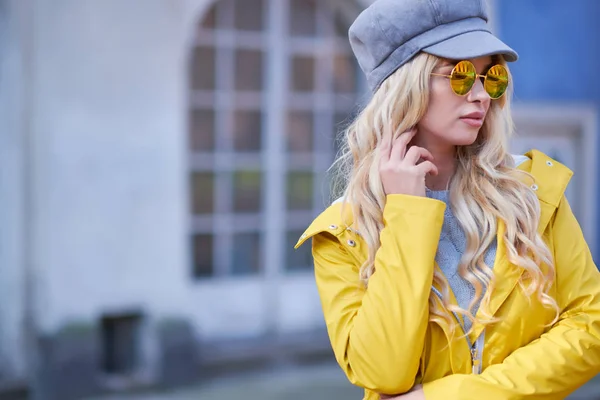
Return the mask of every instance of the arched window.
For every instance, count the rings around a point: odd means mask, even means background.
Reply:
[[[308,270],[311,266],[309,245],[295,253],[293,246],[307,224],[328,202],[329,183],[323,178],[336,153],[335,137],[340,122],[348,118],[364,85],[351,52],[347,37],[347,27],[328,2],[312,0],[220,0],[201,18],[194,40],[189,66],[190,107],[189,124],[191,231],[193,255],[193,274],[197,277],[224,277],[240,275],[275,275],[287,271]]]

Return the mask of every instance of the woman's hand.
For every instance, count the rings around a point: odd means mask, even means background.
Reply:
[[[424,392],[421,385],[417,385],[409,392],[401,395],[395,396],[380,395],[380,400],[425,400]]]
[[[416,128],[400,134],[391,144],[386,140],[383,141],[380,148],[381,156],[379,168],[380,175],[386,195],[389,194],[404,194],[418,196],[425,196],[425,179],[428,174],[438,175],[438,168],[433,164],[433,156],[429,151],[422,147],[412,146],[407,152],[407,147],[410,142],[417,132]]]

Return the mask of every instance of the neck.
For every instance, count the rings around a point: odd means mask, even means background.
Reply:
[[[456,170],[456,147],[451,145],[451,146],[439,144],[424,143],[416,140],[411,143],[425,148],[431,153],[434,158],[433,162],[436,166],[438,170],[438,176],[430,175],[426,177],[426,187],[433,191],[445,190],[449,188],[449,183]],[[418,134],[415,138],[416,139],[420,136]]]

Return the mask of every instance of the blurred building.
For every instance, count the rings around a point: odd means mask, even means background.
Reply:
[[[86,1],[5,0],[0,2],[1,38],[1,192],[2,250],[0,376],[6,383],[20,378],[53,398],[64,399],[109,388],[192,380],[245,363],[255,366],[268,361],[286,362],[300,356],[330,354],[311,272],[310,248],[295,252],[291,248],[307,224],[329,201],[329,186],[324,173],[334,159],[336,124],[350,115],[362,86],[346,37],[349,20],[360,10],[355,3],[300,0],[190,0]]]
[[[348,25],[369,0],[0,0],[0,295],[0,388],[21,384],[36,389],[46,399],[68,399],[95,392],[148,385],[184,383],[237,367],[254,368],[269,363],[284,363],[331,356],[312,274],[309,245],[296,252],[291,248],[309,221],[330,202],[327,172],[337,149],[335,135],[365,97],[366,87],[351,54],[347,38]],[[514,149],[543,148],[581,173],[570,195],[578,197],[575,206],[592,246],[596,246],[596,144],[599,89],[594,67],[599,61],[598,28],[589,15],[600,15],[597,0],[571,1],[567,17],[559,0],[530,1],[497,0],[492,3],[493,27],[521,53],[522,61],[514,67],[517,101],[515,112],[520,136]]]

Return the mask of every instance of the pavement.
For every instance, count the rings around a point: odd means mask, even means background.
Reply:
[[[128,394],[119,394],[83,399],[81,400],[238,400],[361,400],[363,391],[349,384],[339,367],[333,364],[325,364],[316,366],[304,367],[288,367],[274,371],[253,373],[249,373],[239,376],[219,379],[192,387],[175,390],[152,393]]]
[[[192,387],[169,391],[138,394],[118,394],[81,400],[238,400],[362,400],[362,390],[356,388],[349,384],[337,365],[326,364],[317,366],[288,368],[275,371],[246,374],[241,376],[220,379]],[[568,400],[600,400],[600,376],[568,398]]]

